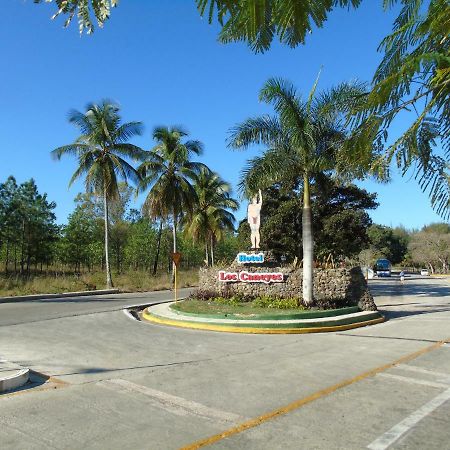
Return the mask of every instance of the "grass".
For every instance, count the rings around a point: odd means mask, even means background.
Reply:
[[[26,277],[15,275],[0,274],[0,296],[13,296],[35,294],[56,293],[80,291],[101,289],[105,289],[105,276],[103,272],[92,272],[79,275],[69,274],[37,274]],[[114,287],[122,291],[133,292],[139,292],[168,289],[172,289],[171,275],[166,273],[161,273],[153,276],[146,272],[131,271],[120,274],[113,274]],[[190,270],[180,270],[178,274],[178,288],[194,286],[198,283],[198,269],[192,269]]]
[[[271,316],[280,315],[285,315],[302,312],[305,309],[301,307],[281,309],[257,306],[253,302],[233,303],[226,303],[209,300],[188,299],[171,306],[172,308],[182,312],[198,314],[213,314],[241,316],[247,316],[263,314],[270,314]]]

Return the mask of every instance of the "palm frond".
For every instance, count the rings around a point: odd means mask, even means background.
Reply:
[[[90,145],[78,143],[74,143],[56,148],[55,150],[51,151],[51,155],[53,159],[60,160],[63,155],[69,155],[78,156],[84,152],[88,152],[92,150],[92,148]]]
[[[321,27],[334,7],[358,7],[362,0],[338,0],[316,1],[281,0],[196,0],[198,10],[202,16],[206,16],[211,24],[216,19],[222,27],[219,38],[223,42],[245,41],[256,52],[263,52],[269,49],[273,40],[277,35],[281,43],[294,47],[305,42],[306,35],[311,32],[314,26]]]
[[[269,146],[280,140],[283,136],[283,130],[280,123],[277,118],[265,115],[261,117],[251,118],[233,127],[230,131],[227,140],[228,147],[235,149],[246,149],[253,144],[264,144]]]
[[[143,133],[144,127],[142,122],[130,122],[120,125],[114,133],[114,141],[120,143],[126,143],[132,138],[136,136],[141,136]]]

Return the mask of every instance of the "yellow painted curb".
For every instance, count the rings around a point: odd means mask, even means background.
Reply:
[[[376,319],[344,325],[340,325],[323,327],[299,328],[259,328],[245,327],[223,326],[205,323],[195,322],[187,322],[163,318],[152,314],[145,310],[142,316],[147,321],[160,324],[185,328],[201,330],[224,332],[255,334],[301,334],[343,331],[384,322],[385,320],[384,315],[377,319]]]

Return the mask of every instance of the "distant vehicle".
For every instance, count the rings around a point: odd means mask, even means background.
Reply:
[[[385,259],[378,259],[375,264],[374,269],[375,272],[378,277],[389,277],[391,276],[391,272],[392,266],[389,260]]]
[[[429,276],[429,271],[426,269],[421,269],[420,273],[422,277],[423,276]]]

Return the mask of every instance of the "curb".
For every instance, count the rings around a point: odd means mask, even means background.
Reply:
[[[177,320],[163,317],[150,313],[146,308],[142,315],[143,319],[154,323],[191,329],[211,331],[224,332],[255,334],[300,334],[343,331],[380,323],[385,321],[385,317],[379,314],[380,317],[363,321],[337,325],[331,325],[298,327],[289,327],[283,328],[280,326],[268,327],[258,326],[255,322],[255,326],[236,326],[238,321],[232,322],[229,324],[222,325],[200,322]]]
[[[14,374],[10,376],[4,378],[0,378],[0,393],[2,393],[16,389],[26,384],[29,380],[30,374],[30,369],[26,368],[24,369],[20,369]]]
[[[50,294],[37,294],[21,296],[0,297],[0,303],[11,303],[44,299],[76,297],[89,296],[93,295],[116,294],[120,292],[119,289],[111,289],[107,290],[84,291],[72,292]]]
[[[241,316],[231,313],[224,314],[224,313],[219,314],[205,313],[207,314],[187,312],[176,309],[173,304],[172,306],[170,306],[171,311],[177,314],[181,317],[221,319],[227,319],[239,321],[240,320],[273,320],[296,319],[302,320],[306,319],[334,317],[342,315],[358,312],[361,310],[356,306],[352,307],[346,307],[337,309],[310,311],[305,311],[297,313],[275,314],[270,315],[254,314],[251,316]]]

